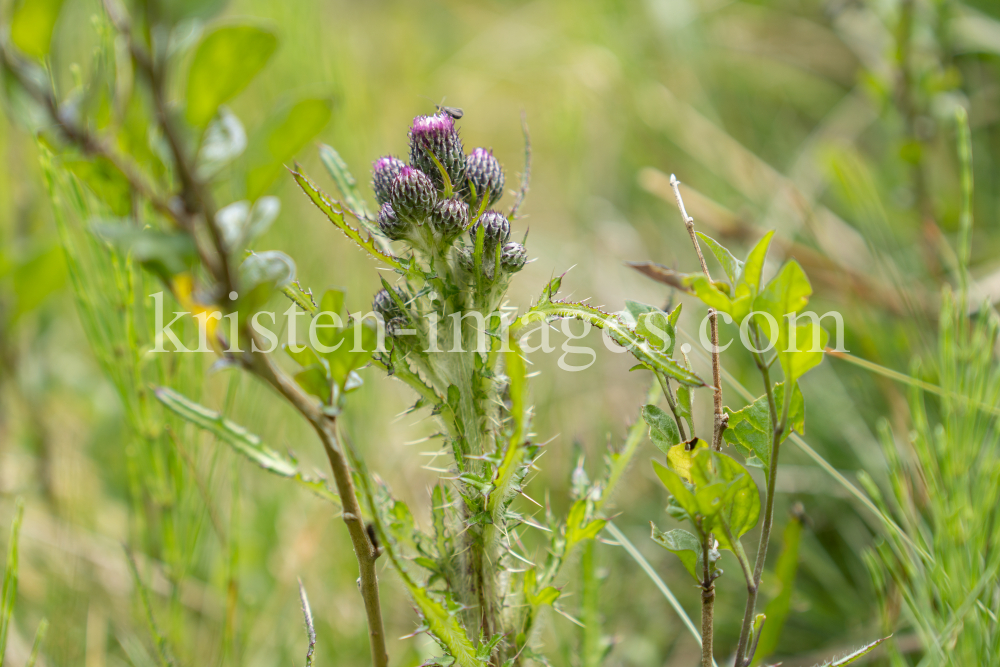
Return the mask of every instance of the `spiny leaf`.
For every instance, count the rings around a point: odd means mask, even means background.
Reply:
[[[888,636],[877,640],[867,645],[848,655],[824,664],[822,667],[842,667],[850,664],[869,653],[893,635]]]
[[[506,371],[509,378],[510,409],[512,428],[502,462],[498,468],[490,493],[487,508],[495,524],[500,525],[502,517],[500,515],[504,507],[504,502],[513,491],[512,487],[526,450],[523,442],[527,418],[527,383],[525,362],[516,340],[512,336],[509,340],[509,351],[505,353]]]
[[[629,350],[636,359],[653,369],[664,373],[681,383],[693,386],[705,386],[704,382],[696,375],[683,367],[654,346],[646,339],[624,325],[618,317],[587,305],[578,303],[545,301],[537,304],[511,326],[511,331],[516,333],[522,331],[525,326],[533,322],[565,318],[574,318],[591,324],[607,331],[612,340]]]
[[[219,413],[211,410],[166,387],[156,387],[154,392],[158,400],[174,413],[194,425],[211,433],[228,444],[236,451],[264,469],[280,476],[292,479],[297,483],[322,498],[339,505],[338,495],[327,486],[325,482],[307,477],[299,471],[294,461],[277,453],[262,442],[260,438],[239,425],[225,418]]]
[[[408,267],[404,261],[381,250],[371,235],[363,237],[361,232],[346,222],[342,211],[318,189],[308,177],[297,171],[291,171],[292,175],[300,187],[320,210],[329,218],[331,222],[347,235],[354,242],[378,260],[402,272],[406,271]]]

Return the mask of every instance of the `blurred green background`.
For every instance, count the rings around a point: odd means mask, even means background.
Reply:
[[[623,265],[629,260],[653,260],[685,271],[697,267],[666,182],[671,171],[684,182],[688,208],[703,231],[728,243],[740,257],[765,229],[778,229],[769,272],[787,256],[800,260],[813,282],[815,310],[843,313],[848,351],[900,371],[935,346],[939,286],[952,278],[959,207],[954,105],[969,108],[976,182],[973,270],[978,298],[1000,299],[997,216],[1000,186],[1000,8],[994,0],[701,0],[480,2],[236,0],[201,13],[259,18],[280,34],[280,50],[256,82],[230,105],[251,130],[277,105],[303,95],[332,95],[333,120],[297,158],[330,191],[315,146],[334,145],[361,181],[379,154],[406,155],[406,127],[442,99],[465,110],[460,124],[466,147],[491,146],[515,184],[523,163],[521,110],[530,125],[534,158],[530,193],[513,235],[528,235],[529,264],[510,289],[510,305],[527,305],[551,276],[569,270],[563,291],[615,311],[627,298],[660,305],[672,295]],[[44,664],[101,667],[154,665],[151,635],[121,545],[137,532],[146,536],[136,557],[163,631],[181,665],[302,665],[306,642],[298,607],[297,576],[310,594],[319,637],[317,664],[349,667],[368,662],[366,629],[347,532],[326,504],[238,459],[224,446],[190,429],[176,432],[177,453],[149,477],[171,483],[130,491],[128,471],[143,440],[128,423],[120,396],[95,359],[79,321],[33,137],[7,114],[0,127],[0,520],[8,524],[16,495],[26,498],[20,585],[8,658],[23,665],[40,617],[50,621]],[[862,558],[881,526],[806,456],[791,445],[783,451],[776,518],[780,534],[796,501],[808,515],[789,616],[777,653],[788,665],[804,665],[878,637],[884,622]],[[550,445],[531,487],[562,510],[579,446],[593,475],[610,441],[619,442],[643,399],[646,377],[628,373],[629,359],[609,352],[594,333],[587,341],[599,351],[595,365],[573,374],[557,369],[558,354],[534,355],[535,433]],[[884,483],[886,467],[872,429],[879,416],[906,434],[910,411],[898,386],[829,358],[804,380],[809,443],[851,480],[858,469]],[[619,546],[601,545],[603,626],[617,641],[608,665],[694,665],[699,648],[650,581]],[[372,467],[425,522],[429,487],[436,478],[418,440],[434,429],[424,415],[398,416],[414,400],[408,389],[370,370],[345,422]],[[283,203],[279,219],[257,247],[284,250],[296,259],[303,286],[346,286],[350,310],[365,309],[380,283],[372,262],[349,246],[283,174],[270,189]],[[164,362],[202,391],[200,399],[319,470],[323,452],[300,420],[249,378],[206,372],[212,360],[183,357]],[[616,501],[617,522],[696,617],[698,598],[675,558],[648,540],[650,519],[664,528],[666,495],[641,457]],[[52,69],[65,79],[94,49],[99,3],[69,1],[57,23]],[[396,639],[417,629],[417,618],[391,573],[385,572],[382,591],[393,665],[418,665],[429,653],[428,638]],[[736,563],[724,559],[716,637],[719,656],[733,650],[746,597]],[[554,664],[569,664],[577,632],[571,621],[553,613],[546,621],[542,646]],[[726,366],[755,393],[760,393],[749,356],[733,348]],[[704,311],[690,300],[681,323],[694,335]],[[702,428],[709,428],[711,407],[707,393],[698,404]],[[903,652],[916,647],[905,626],[896,637]],[[772,546],[769,569],[780,552],[780,535]],[[577,589],[570,573],[564,597]],[[241,197],[222,192],[220,204]]]

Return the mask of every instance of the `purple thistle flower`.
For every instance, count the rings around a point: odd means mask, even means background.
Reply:
[[[407,223],[399,219],[390,203],[384,203],[379,212],[377,219],[377,223],[380,229],[387,238],[394,240],[398,240],[404,237],[408,227]]]
[[[428,153],[434,156],[444,168],[455,190],[461,190],[465,185],[466,157],[461,139],[450,115],[440,113],[432,116],[419,116],[415,118],[409,132],[410,144],[409,163],[429,175],[438,189],[444,188],[444,181],[439,169]]]

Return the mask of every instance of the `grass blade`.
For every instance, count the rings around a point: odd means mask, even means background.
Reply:
[[[9,625],[13,610],[18,584],[18,561],[20,529],[23,521],[24,507],[23,499],[19,497],[15,504],[15,515],[11,527],[7,562],[5,568],[2,592],[2,608],[0,608],[0,667],[2,667],[7,645]]]
[[[48,630],[49,625],[48,620],[43,618],[40,622],[37,629],[31,652],[27,661],[24,667],[34,667],[39,657],[42,643],[43,643]]]

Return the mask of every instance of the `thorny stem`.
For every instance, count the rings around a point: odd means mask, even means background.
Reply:
[[[760,353],[752,352],[754,359],[762,376],[768,401],[770,424],[773,436],[767,483],[766,497],[763,521],[752,580],[748,581],[748,597],[736,654],[735,667],[745,667],[753,660],[753,651],[745,654],[755,612],[755,606],[767,553],[773,520],[773,511],[777,466],[781,437],[787,426],[787,417],[794,387],[787,381],[784,389],[782,413],[779,421],[777,413],[773,387],[770,380],[769,366]],[[759,329],[751,322],[756,348],[760,347]]]
[[[709,308],[709,314],[712,342],[712,356],[714,400],[714,423],[712,447],[715,451],[721,451],[723,433],[728,424],[728,418],[723,409],[723,404],[718,325],[718,318],[716,310]],[[704,275],[711,281],[711,276],[694,228],[694,219],[688,215],[679,189],[680,181],[671,173],[670,180],[680,212],[692,243],[696,251]]]

